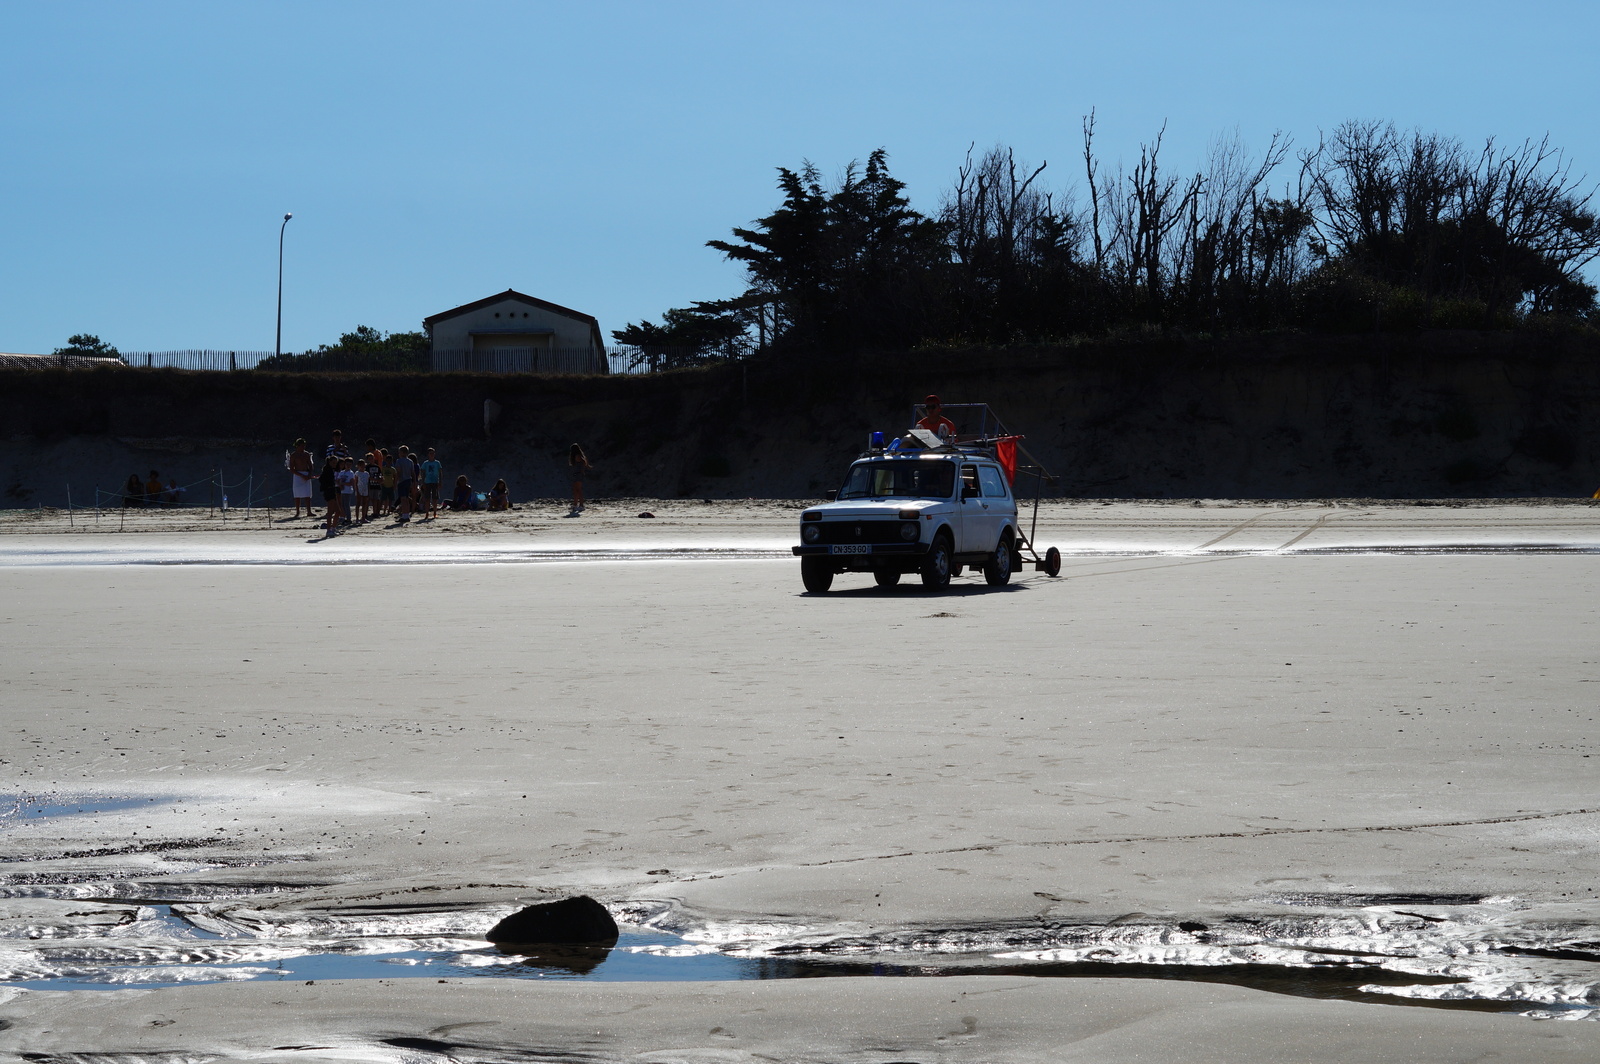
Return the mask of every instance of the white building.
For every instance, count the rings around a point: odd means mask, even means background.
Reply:
[[[606,373],[608,366],[600,327],[595,317],[509,289],[504,292],[427,317],[422,321],[431,343],[433,367],[436,371],[460,370],[495,372]]]

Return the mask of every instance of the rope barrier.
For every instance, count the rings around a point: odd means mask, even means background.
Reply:
[[[258,496],[253,471],[245,477],[230,483],[221,472],[177,487],[163,487],[159,496],[152,497],[141,490],[137,505],[129,505],[129,500],[136,497],[127,492],[106,490],[97,486],[94,490],[94,506],[98,522],[103,499],[122,511],[118,530],[125,524],[127,509],[167,510],[183,508],[182,498],[189,492],[201,486],[207,486],[212,492],[211,509],[216,511],[215,498],[219,493],[224,502],[222,519],[227,520],[229,492],[237,494],[240,489],[245,489],[245,514],[257,509],[267,510],[267,522],[270,527],[270,512],[276,501],[292,496],[292,487],[271,491]],[[71,521],[70,486],[68,486],[69,524]],[[167,499],[175,490],[177,499]]]
[[[293,487],[267,490],[265,481],[258,489],[253,470],[243,478],[229,482],[222,470],[210,475],[176,487],[164,486],[159,495],[153,497],[144,493],[142,485],[138,497],[125,491],[103,489],[97,485],[93,490],[95,521],[100,522],[102,509],[117,509],[119,518],[119,531],[124,530],[129,509],[174,510],[186,508],[182,500],[190,492],[202,486],[207,487],[210,494],[208,504],[214,516],[218,508],[218,497],[223,501],[221,519],[226,521],[229,510],[238,508],[227,505],[229,493],[244,490],[246,516],[256,509],[264,510],[265,526],[272,527],[271,511],[276,503],[293,498]],[[67,485],[69,524],[75,528],[70,485]],[[169,499],[175,490],[177,499]],[[198,509],[197,504],[187,508]]]

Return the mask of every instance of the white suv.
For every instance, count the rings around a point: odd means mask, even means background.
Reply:
[[[879,586],[893,587],[905,573],[919,573],[925,587],[941,589],[966,566],[981,568],[989,585],[1005,585],[1021,563],[1016,506],[1007,478],[998,463],[984,452],[924,451],[875,453],[852,464],[843,486],[825,504],[807,510],[801,515],[800,544],[792,550],[800,558],[804,587],[811,592],[827,592],[837,572],[871,572]]]

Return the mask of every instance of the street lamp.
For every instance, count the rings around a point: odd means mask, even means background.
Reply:
[[[284,231],[288,222],[292,217],[292,213],[286,213],[283,218],[283,222],[280,228],[280,241],[278,271],[277,326],[275,345],[275,356],[281,354],[282,287]]]

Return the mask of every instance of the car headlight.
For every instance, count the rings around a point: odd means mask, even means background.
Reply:
[[[820,526],[815,524],[807,524],[802,526],[801,533],[802,538],[805,542],[814,544],[820,539],[821,535]]]
[[[915,521],[902,523],[900,530],[900,536],[903,541],[910,542],[917,540],[920,532],[919,526]]]

